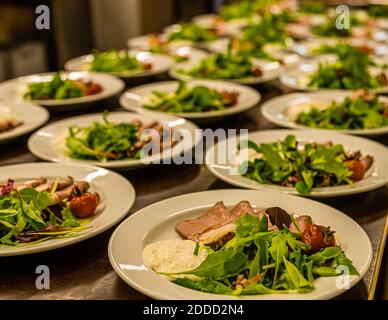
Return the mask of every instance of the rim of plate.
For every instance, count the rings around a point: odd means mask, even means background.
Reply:
[[[121,92],[125,87],[124,81],[112,75],[85,71],[60,71],[61,76],[71,76],[75,78],[88,78],[102,86],[103,90],[99,93],[88,96],[58,100],[53,99],[45,100],[32,100],[30,101],[22,100],[22,96],[18,97],[21,101],[30,102],[54,109],[54,108],[74,105],[87,104],[109,98]],[[0,94],[1,96],[1,91],[12,90],[17,86],[22,86],[26,85],[30,82],[38,82],[36,81],[29,81],[29,79],[34,79],[41,77],[43,81],[47,81],[57,72],[48,72],[46,73],[42,73],[24,76],[13,79],[0,83]]]
[[[132,73],[128,72],[113,72],[109,73],[101,72],[96,73],[107,74],[118,77],[123,79],[127,79],[140,78],[145,77],[152,76],[166,72],[175,64],[172,58],[166,55],[152,53],[147,51],[139,50],[128,50],[136,54],[143,53],[152,58],[153,69],[147,71],[141,72]],[[93,59],[93,54],[87,54],[71,59],[66,62],[64,66],[65,70],[70,71],[88,71],[88,65]],[[163,65],[158,67],[157,64],[158,62]]]
[[[374,157],[374,162],[372,166],[368,171],[364,179],[355,183],[353,188],[347,185],[321,188],[313,188],[311,193],[306,195],[299,194],[296,189],[269,184],[262,184],[258,182],[242,176],[229,174],[229,169],[233,166],[229,162],[221,165],[216,163],[214,156],[216,147],[223,146],[227,143],[228,139],[223,140],[209,148],[205,156],[205,164],[208,169],[214,176],[227,183],[242,188],[256,190],[270,191],[313,198],[321,198],[342,196],[362,193],[380,188],[384,186],[388,183],[388,158],[383,155],[387,152],[387,148],[381,144],[366,138],[322,130],[298,130],[276,129],[274,130],[267,130],[250,132],[248,138],[255,142],[264,138],[263,142],[267,143],[276,141],[282,139],[291,134],[302,140],[323,142],[332,140],[335,143],[343,144],[345,148],[350,145],[356,146],[362,153],[369,154]],[[368,149],[376,151],[380,154],[377,155],[359,148],[360,145]],[[230,157],[230,152],[226,158]]]
[[[120,100],[120,105],[124,108],[131,111],[147,114],[152,114],[156,113],[169,114],[180,117],[195,120],[205,120],[211,118],[215,119],[225,117],[246,111],[258,105],[262,98],[260,93],[256,90],[240,84],[231,82],[214,80],[192,80],[188,81],[188,85],[204,85],[213,88],[236,91],[240,93],[239,100],[243,95],[247,98],[251,98],[243,102],[245,103],[238,102],[237,105],[220,111],[194,112],[182,113],[171,113],[149,110],[143,107],[140,100],[145,97],[149,96],[153,90],[163,90],[179,84],[179,80],[172,81],[166,81],[156,82],[135,87],[128,90],[121,95]]]
[[[101,121],[102,117],[102,113],[94,113],[85,115],[72,117],[57,121],[42,128],[31,136],[28,141],[28,148],[34,155],[43,160],[60,163],[77,163],[91,165],[111,169],[136,169],[147,165],[141,159],[135,160],[130,159],[107,161],[106,162],[94,160],[83,160],[73,159],[65,155],[65,151],[64,141],[68,128],[72,125],[78,124],[82,126],[91,125],[95,121]],[[181,128],[190,130],[193,139],[181,141],[174,146],[170,155],[169,148],[162,153],[162,158],[159,153],[145,159],[149,162],[153,162],[159,159],[161,163],[167,159],[178,157],[181,153],[193,149],[201,140],[200,135],[193,134],[198,128],[195,124],[185,119],[165,114],[140,114],[129,112],[109,112],[110,120],[116,121],[131,121],[137,119],[143,122],[162,121],[166,121],[170,123],[179,130]]]
[[[93,166],[77,164],[68,164],[46,163],[39,162],[37,163],[27,163],[0,167],[0,180],[6,179],[12,174],[15,179],[27,179],[33,176],[44,175],[44,171],[52,172],[52,177],[61,175],[65,172],[70,175],[78,176],[82,175],[86,176],[85,180],[103,179],[109,178],[111,184],[109,187],[104,183],[95,182],[91,181],[92,186],[96,187],[103,192],[103,198],[106,205],[101,213],[92,219],[90,223],[92,225],[97,222],[103,222],[103,223],[82,232],[78,235],[74,237],[48,240],[34,245],[22,247],[12,247],[0,245],[0,257],[24,255],[42,252],[57,249],[83,241],[93,237],[111,228],[123,219],[128,213],[134,204],[136,196],[135,190],[131,182],[122,176],[109,170]],[[113,216],[105,222],[99,221],[104,214]],[[115,197],[117,198],[119,194],[126,197],[121,197],[119,201],[113,201]],[[10,173],[14,169],[14,173]]]
[[[287,105],[287,102],[299,99],[306,99],[311,99],[311,102],[319,102],[319,100],[327,102],[334,101],[340,101],[346,97],[351,95],[350,93],[342,92],[334,92],[334,97],[326,92],[322,92],[318,90],[314,92],[294,93],[287,94],[269,99],[261,106],[261,115],[270,122],[281,127],[302,130],[318,130],[332,132],[345,133],[364,136],[374,136],[388,133],[388,126],[374,129],[334,129],[314,128],[301,125],[288,118],[284,113],[291,107]],[[388,102],[388,98],[380,95],[380,99]]]
[[[184,219],[191,215],[198,216],[197,210],[204,211],[222,199],[228,207],[242,200],[246,200],[259,207],[269,207],[275,205],[283,207],[288,211],[294,211],[296,207],[303,208],[295,211],[303,214],[309,214],[318,223],[330,225],[341,234],[353,234],[353,238],[357,238],[359,242],[340,241],[345,252],[356,264],[361,276],[351,276],[350,287],[356,285],[364,276],[371,265],[373,252],[370,240],[365,231],[352,219],[340,211],[325,204],[305,198],[265,191],[233,189],[225,189],[199,192],[182,195],[160,201],[141,209],[123,221],[116,229],[110,239],[108,246],[108,254],[111,265],[120,278],[133,288],[152,298],[161,299],[188,299],[192,300],[203,299],[209,300],[264,299],[330,299],[344,292],[344,290],[336,289],[335,284],[328,283],[335,278],[321,278],[317,280],[316,285],[317,290],[306,294],[288,294],[260,295],[236,297],[225,295],[210,294],[178,286],[159,276],[145,267],[142,261],[142,252],[144,247],[158,231],[167,229],[174,233],[174,226],[172,222],[177,220],[181,214]],[[363,244],[362,249],[366,257],[357,258],[360,248],[361,238]],[[118,248],[122,247],[122,243],[126,243],[125,253],[120,253]],[[329,219],[337,220],[335,226]],[[158,240],[164,239],[164,233]],[[179,238],[176,232],[174,238]],[[129,234],[128,230],[134,231]],[[321,285],[321,292],[318,291]],[[132,240],[128,241],[129,236]]]
[[[268,70],[264,70],[264,75],[260,77],[255,77],[235,79],[209,79],[197,77],[190,76],[190,75],[181,74],[176,70],[183,69],[187,69],[191,68],[196,65],[198,61],[195,63],[191,61],[175,65],[169,70],[169,74],[173,79],[186,81],[193,80],[215,80],[233,82],[248,85],[252,85],[272,81],[280,77],[283,72],[284,72],[285,68],[278,63],[274,62],[268,62],[267,65],[269,66],[277,64],[277,68],[273,68]]]
[[[22,136],[31,132],[42,126],[44,124],[49,120],[49,112],[44,108],[39,105],[33,103],[25,102],[24,103],[2,102],[0,100],[0,111],[4,107],[13,117],[14,115],[16,119],[24,121],[22,125],[11,130],[0,133],[0,143],[5,142],[18,137]]]

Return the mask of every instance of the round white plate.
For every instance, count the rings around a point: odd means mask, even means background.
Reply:
[[[292,66],[296,64],[300,61],[300,57],[296,54],[287,52],[285,47],[280,45],[272,44],[267,44],[264,48],[264,50],[275,58],[283,61],[286,66]],[[211,42],[206,45],[208,50],[215,53],[227,53],[229,42],[231,40],[225,39],[220,39],[213,42]]]
[[[280,80],[283,85],[292,89],[302,91],[318,91],[316,90],[324,91],[348,92],[347,93],[357,90],[353,90],[322,88],[311,87],[307,85],[310,83],[310,78],[318,69],[318,64],[317,60],[309,62],[307,61],[300,63],[298,67],[291,70],[287,72],[280,76]],[[388,84],[387,86],[381,87],[373,89],[368,90],[373,93],[381,93],[388,92]],[[371,68],[370,71],[372,74],[376,74],[384,70],[378,68]],[[388,71],[385,71],[385,73],[388,78]]]
[[[295,120],[298,114],[303,111],[309,111],[313,105],[317,104],[320,105],[325,105],[329,106],[334,101],[341,103],[349,94],[334,91],[332,95],[328,92],[324,92],[316,91],[318,92],[302,93],[292,93],[273,98],[267,101],[262,105],[261,110],[262,115],[269,121],[279,126],[294,129],[303,129],[314,130],[314,128],[304,126],[295,122]],[[373,129],[339,130],[328,129],[327,130],[332,132],[335,131],[357,135],[374,136],[388,133],[388,127]],[[388,97],[380,96],[380,100],[388,102]],[[322,131],[326,129],[318,129]]]
[[[352,260],[361,276],[350,276],[350,287],[354,286],[365,275],[371,264],[373,253],[370,241],[364,230],[350,218],[341,212],[329,206],[304,198],[262,191],[240,190],[228,189],[188,194],[168,199],[154,204],[139,211],[124,221],[114,232],[109,242],[108,251],[110,261],[117,274],[128,284],[137,290],[153,298],[174,300],[178,299],[191,300],[227,299],[234,300],[248,299],[253,300],[263,299],[267,300],[300,299],[329,299],[341,294],[346,289],[339,289],[336,285],[337,278],[320,278],[314,282],[315,288],[312,292],[304,294],[297,293],[291,294],[257,295],[236,297],[232,296],[211,294],[193,290],[172,283],[149,270],[143,265],[142,252],[145,246],[158,240],[179,239],[174,226],[181,221],[199,216],[219,201],[224,201],[225,205],[230,208],[242,200],[250,201],[256,208],[280,207],[297,215],[310,215],[314,222],[324,225],[329,225],[335,230],[341,246],[348,258]]]
[[[269,143],[284,139],[288,135],[295,135],[298,141],[304,143],[313,142],[324,143],[331,140],[334,144],[342,144],[346,150],[353,151],[359,150],[365,155],[370,155],[374,157],[374,162],[371,168],[367,171],[363,180],[354,183],[353,187],[348,185],[331,187],[315,188],[307,196],[318,198],[331,197],[361,193],[376,189],[382,187],[388,183],[388,166],[387,147],[376,142],[364,138],[332,132],[317,130],[269,130],[265,131],[258,131],[249,133],[248,139],[257,143]],[[234,158],[235,150],[231,150],[227,151],[228,140],[226,139],[208,149],[205,159],[206,166],[216,177],[228,183],[242,188],[272,191],[296,195],[300,195],[295,188],[286,187],[268,184],[263,184],[240,175],[231,175],[231,168],[238,166],[229,160]]]
[[[125,85],[123,81],[111,75],[91,72],[61,72],[61,77],[72,79],[83,79],[88,81],[92,81],[102,86],[103,90],[99,93],[93,95],[76,98],[57,100],[53,99],[47,100],[42,100],[30,101],[46,107],[54,111],[61,111],[72,110],[76,107],[77,108],[90,106],[90,104],[109,98],[119,93],[124,89]],[[0,83],[0,100],[16,102],[27,102],[23,97],[28,90],[28,83],[51,81],[55,73],[41,73],[43,74],[38,74],[20,77]]]
[[[172,43],[167,45],[167,48],[172,55],[188,57],[188,61],[198,61],[208,56],[208,53],[204,51],[194,47],[187,45],[183,45],[179,43]],[[128,47],[135,50],[142,50],[146,51],[151,49],[149,42],[149,35],[144,35],[129,39],[127,43]]]
[[[205,121],[215,120],[239,113],[243,112],[257,105],[261,99],[261,95],[255,90],[249,87],[230,82],[203,80],[193,80],[188,83],[189,87],[193,87],[199,85],[203,85],[220,91],[239,92],[238,102],[236,105],[221,111],[200,112],[182,113],[175,113],[174,115],[185,118],[195,120],[207,120]],[[130,89],[123,94],[120,99],[120,105],[129,110],[140,113],[162,113],[144,108],[143,105],[149,103],[154,91],[159,91],[172,93],[175,92],[179,85],[179,81],[166,81],[164,82],[158,82],[144,85]]]
[[[252,85],[270,81],[274,80],[280,76],[284,72],[284,68],[281,64],[277,62],[264,60],[252,59],[254,65],[260,67],[264,74],[260,77],[254,77],[238,79],[220,79],[220,80],[236,82],[242,84]],[[180,80],[198,80],[201,78],[197,78],[177,72],[179,70],[189,70],[196,66],[200,62],[191,62],[190,61],[175,66],[170,69],[169,73],[172,78]]]
[[[152,69],[141,72],[130,72],[109,73],[123,79],[138,78],[152,76],[163,73],[168,71],[169,69],[174,63],[173,59],[165,55],[155,54],[145,51],[137,51],[132,53],[141,61],[146,61],[152,63]],[[93,60],[93,55],[89,54],[72,59],[65,63],[65,70],[72,71],[84,71],[90,70],[90,65]]]
[[[58,239],[54,239],[28,246],[16,247],[5,246],[0,244],[0,256],[15,256],[36,253],[55,249],[67,246],[93,237],[107,230],[116,224],[125,217],[131,208],[135,200],[135,190],[129,181],[116,173],[103,169],[95,167],[76,164],[29,163],[17,165],[7,166],[0,167],[0,182],[7,181],[8,178],[12,178],[17,182],[21,182],[42,176],[53,179],[70,175],[77,181],[85,181],[89,182],[92,191],[98,192],[102,199],[101,203],[97,209],[96,215],[90,219],[89,228],[83,231],[76,236],[67,238]]]
[[[107,161],[85,160],[72,159],[67,155],[66,138],[68,134],[69,127],[73,126],[86,127],[92,126],[94,122],[103,122],[102,114],[91,114],[89,115],[79,116],[65,119],[54,123],[44,127],[31,136],[28,142],[28,147],[31,152],[38,157],[44,160],[55,162],[67,163],[72,162],[94,165],[107,168],[124,169],[132,169],[141,167],[146,165],[142,159],[136,160],[131,159]],[[113,112],[109,114],[109,120],[114,123],[131,122],[135,120],[139,120],[145,124],[149,124],[155,121],[163,123],[174,131],[185,131],[187,135],[171,149],[164,150],[161,154],[156,154],[146,158],[147,162],[154,163],[159,160],[162,163],[168,159],[177,157],[183,152],[189,152],[194,146],[200,142],[201,137],[194,132],[199,128],[192,123],[184,119],[164,114],[141,115],[128,112]]]
[[[0,132],[0,143],[19,137],[31,132],[38,128],[48,121],[49,117],[48,111],[44,108],[34,104],[25,102],[23,103],[8,103],[0,102],[0,113],[9,114],[14,118],[18,120],[23,121],[22,125],[11,130],[3,132]]]

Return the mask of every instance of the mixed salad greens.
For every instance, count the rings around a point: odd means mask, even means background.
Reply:
[[[263,73],[261,69],[254,65],[250,57],[246,55],[239,55],[233,52],[230,43],[227,53],[218,53],[210,56],[202,60],[195,66],[188,70],[178,69],[177,72],[181,74],[190,76],[194,78],[205,79],[242,79],[260,77]]]
[[[333,16],[335,17],[330,18],[323,24],[312,27],[312,31],[315,35],[323,37],[348,37],[352,35],[352,27],[360,24],[359,20],[355,17],[351,16],[350,20],[350,24],[349,28],[338,28],[337,26],[338,16]]]
[[[292,233],[289,226],[284,225],[274,231],[269,230],[269,222],[266,214],[260,218],[255,215],[245,214],[236,221],[237,228],[234,237],[223,246],[215,250],[206,248],[209,252],[206,258],[196,269],[173,275],[180,277],[173,282],[179,285],[196,290],[209,293],[241,296],[246,295],[286,293],[306,293],[313,290],[315,280],[320,277],[335,277],[343,274],[337,266],[347,266],[350,275],[359,275],[351,260],[348,259],[340,247],[336,245],[333,231],[326,227],[315,225],[309,226],[307,231]],[[311,246],[303,241],[307,237],[325,237],[326,247],[317,252],[311,252]],[[292,223],[298,228],[292,216]]]
[[[380,101],[378,96],[370,96],[363,94],[353,98],[347,97],[340,103],[333,101],[329,107],[323,110],[313,107],[309,112],[301,112],[297,117],[296,122],[304,126],[323,129],[350,129],[354,130],[361,129],[373,129],[388,126],[388,103],[384,103]]]
[[[284,140],[271,143],[263,143],[259,145],[252,141],[247,141],[241,144],[240,148],[248,148],[253,150],[257,153],[257,157],[242,164],[240,168],[242,172],[247,172],[243,175],[248,178],[264,184],[272,184],[289,187],[295,187],[298,193],[303,194],[309,194],[313,188],[346,185],[353,185],[355,180],[362,180],[367,168],[365,168],[359,173],[353,166],[353,156],[346,153],[342,145],[306,143],[301,150],[299,143],[294,135],[289,135]]]
[[[66,145],[68,149],[68,154],[72,159],[97,160],[101,161],[127,159],[139,159],[142,145],[138,144],[140,137],[140,133],[141,123],[120,123],[116,124],[109,121],[107,111],[103,115],[103,123],[96,122],[90,127],[81,128],[77,126],[73,126],[69,128],[69,133],[66,139]]]
[[[15,246],[29,245],[55,238],[59,238],[75,236],[87,228],[88,220],[81,218],[86,212],[88,216],[93,215],[99,202],[99,196],[95,194],[86,193],[74,188],[64,196],[62,191],[57,191],[60,178],[57,178],[50,190],[41,192],[32,187],[23,186],[17,186],[13,180],[9,179],[7,184],[0,186],[0,243],[4,245]]]
[[[178,87],[174,93],[154,91],[150,103],[144,105],[145,108],[158,111],[177,113],[197,112],[220,111],[233,106],[237,104],[238,94],[237,92],[218,91],[203,85],[197,85],[190,88],[187,82],[180,81]]]
[[[112,73],[138,73],[146,71],[152,68],[152,63],[148,62],[139,61],[135,56],[127,51],[110,50],[105,52],[100,52],[96,51],[93,55],[93,59],[91,63],[90,70],[92,71]]]
[[[384,18],[388,17],[388,6],[386,5],[371,5],[367,8],[367,12],[370,17]]]
[[[171,33],[168,37],[168,42],[183,40],[195,42],[195,43],[209,41],[213,41],[217,39],[217,36],[212,32],[204,28],[193,23],[181,23],[180,26],[180,30]]]
[[[340,44],[333,49],[325,49],[327,52],[331,50],[331,52],[337,55],[338,59],[333,63],[331,62],[321,63],[318,70],[311,77],[309,87],[337,89],[346,89],[350,90],[361,89],[372,89],[387,85],[387,79],[384,71],[377,75],[372,75],[369,68],[375,66],[375,64],[368,54],[358,48],[345,44]]]
[[[284,21],[284,16],[280,14],[263,14],[259,23],[252,24],[247,26],[243,28],[241,37],[242,41],[246,41],[251,42],[256,45],[260,45],[261,46],[267,43],[279,43],[284,44],[287,38],[286,27],[286,21]]]
[[[96,94],[102,91],[102,87],[98,84],[91,81],[85,81],[81,79],[76,80],[66,79],[62,79],[60,73],[56,73],[51,81],[41,82],[34,82],[28,84],[28,91],[24,95],[24,99],[29,100],[49,100],[53,99],[58,100],[77,98],[91,95]]]
[[[319,1],[310,0],[306,0],[302,2],[300,6],[300,10],[302,13],[311,14],[325,14],[327,10],[326,11],[326,6],[323,2]]]

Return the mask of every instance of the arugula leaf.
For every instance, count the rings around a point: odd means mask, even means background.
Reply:
[[[315,266],[316,265],[321,265],[327,261],[328,260],[338,257],[341,253],[342,251],[340,247],[334,246],[336,247],[329,247],[325,248],[319,252],[312,255],[307,258],[308,261],[313,261]]]
[[[348,258],[346,256],[342,251],[337,257],[336,255],[336,261],[338,266],[346,266],[349,270],[349,274],[352,275],[360,275],[356,268],[354,266],[352,261]]]
[[[218,279],[226,275],[233,274],[240,271],[243,266],[245,265],[248,260],[248,256],[241,252],[235,250],[233,248],[225,250],[220,250],[208,255],[206,259],[204,260],[200,266],[193,270],[187,271],[180,274],[191,274],[196,275],[200,277],[205,277],[213,279]]]
[[[233,290],[228,287],[221,282],[215,280],[209,279],[206,278],[199,281],[194,281],[190,279],[184,278],[180,279],[178,279],[173,282],[177,284],[191,289],[198,290],[204,292],[218,294],[232,294]]]
[[[286,278],[289,284],[291,289],[311,288],[310,283],[311,282],[307,281],[297,267],[290,262],[283,255],[283,260],[285,267],[285,272]]]

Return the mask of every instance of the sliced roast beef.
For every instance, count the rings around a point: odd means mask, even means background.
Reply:
[[[218,202],[203,215],[195,219],[186,220],[179,223],[175,227],[177,232],[183,237],[192,240],[197,240],[199,235],[214,227],[222,225],[228,222],[230,215],[229,211],[225,206],[223,202]]]
[[[255,213],[255,211],[252,207],[250,203],[247,201],[241,201],[232,209],[230,215],[230,219],[233,221],[235,221],[240,217],[246,214],[251,214],[251,215]]]

